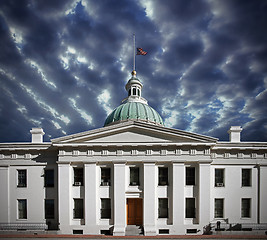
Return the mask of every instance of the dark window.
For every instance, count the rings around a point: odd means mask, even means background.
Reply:
[[[83,230],[77,229],[73,229],[73,234],[83,234]]]
[[[168,168],[166,167],[161,167],[157,168],[160,170],[158,172],[159,176],[158,183],[160,186],[167,185],[168,185]]]
[[[27,219],[27,200],[25,199],[22,199],[18,200],[18,219]]]
[[[129,89],[128,94],[129,97],[131,94],[131,89]]]
[[[133,94],[135,97],[136,93],[136,88],[133,88]]]
[[[27,187],[27,170],[25,169],[23,170],[17,170],[18,178],[18,183],[17,187]]]
[[[101,168],[101,186],[110,186],[111,184],[111,170],[110,168],[102,167]]]
[[[186,185],[195,185],[195,167],[186,167]]]
[[[191,234],[197,233],[197,229],[188,229],[187,228],[186,233]]]
[[[195,198],[186,198],[186,218],[195,218],[196,216],[195,200]]]
[[[242,186],[251,186],[251,169],[242,169]]]
[[[138,186],[139,184],[139,168],[137,167],[130,167],[130,185],[133,186]]]
[[[74,199],[74,203],[73,216],[74,219],[83,219],[84,214],[83,207],[83,199]]]
[[[168,198],[159,198],[158,201],[159,206],[158,209],[158,217],[161,218],[168,218]]]
[[[169,234],[169,229],[159,229],[159,234]]]
[[[53,219],[54,217],[54,199],[45,199],[45,218],[48,219]]]
[[[101,200],[101,219],[110,219],[111,217],[111,200],[108,198],[104,198],[102,199]]]
[[[251,199],[247,198],[243,198],[242,201],[241,217],[244,218],[248,218],[252,217],[250,215],[251,203]]]
[[[83,168],[74,168],[74,186],[82,186],[83,184]]]
[[[213,204],[215,204],[214,213],[214,217],[217,218],[223,218],[224,216],[224,199],[215,199],[215,203]]]
[[[215,169],[215,187],[223,187],[224,185],[224,169]]]
[[[45,187],[54,187],[54,170],[52,169],[49,169],[45,170],[44,180],[45,182]]]

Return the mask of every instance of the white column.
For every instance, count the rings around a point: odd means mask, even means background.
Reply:
[[[267,196],[267,165],[260,165],[259,168],[259,206],[259,222],[262,223],[266,223],[267,221],[267,200],[266,202]]]
[[[0,188],[0,193],[1,191],[0,198],[0,222],[3,223],[9,223],[10,221],[10,216],[9,209],[10,211],[9,194],[9,167],[5,166],[5,167],[0,166],[0,183],[1,181]]]
[[[199,165],[199,204],[196,204],[196,207],[199,214],[199,224],[203,226],[206,226],[210,221],[210,208],[211,204],[210,181],[210,162],[203,162],[205,163],[200,162]]]
[[[144,234],[147,236],[152,235],[150,236],[156,235],[156,223],[158,206],[156,206],[156,200],[157,196],[156,191],[156,168],[155,163],[144,163],[144,196],[143,203],[144,223]]]
[[[172,210],[173,218],[173,224],[175,227],[176,232],[172,234],[184,234],[184,228],[185,208],[185,199],[184,195],[185,177],[185,170],[184,163],[178,163],[174,162],[172,166],[172,171],[173,169],[172,176],[172,205],[173,212]]]
[[[114,163],[114,192],[114,226],[113,235],[116,236],[123,236],[125,235],[126,221],[126,207],[125,188],[125,184],[126,170],[125,163]]]
[[[59,227],[61,232],[65,234],[72,233],[70,227],[70,221],[72,217],[71,211],[71,207],[70,203],[71,199],[70,189],[71,183],[70,168],[70,164],[68,163],[58,163],[58,200],[59,220]]]
[[[97,217],[97,211],[100,212],[99,206],[98,202],[100,201],[98,196],[97,169],[96,164],[95,162],[93,163],[88,163],[84,164],[84,177],[85,197],[84,201],[85,211],[85,224],[88,231],[89,232],[95,234],[99,234],[98,229],[96,228],[97,222],[98,224]]]

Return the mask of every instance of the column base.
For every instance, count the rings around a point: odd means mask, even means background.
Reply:
[[[144,226],[144,235],[147,236],[153,236],[157,235],[157,232],[155,226]]]
[[[123,226],[114,226],[113,232],[113,236],[125,236],[125,227]]]

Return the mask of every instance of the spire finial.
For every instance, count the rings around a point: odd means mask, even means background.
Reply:
[[[132,72],[132,76],[135,77],[136,77],[137,72],[134,70]]]

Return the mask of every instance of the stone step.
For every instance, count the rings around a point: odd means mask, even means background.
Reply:
[[[125,235],[128,236],[138,236],[143,234],[143,230],[142,226],[131,225],[127,225],[127,226],[125,230]]]

